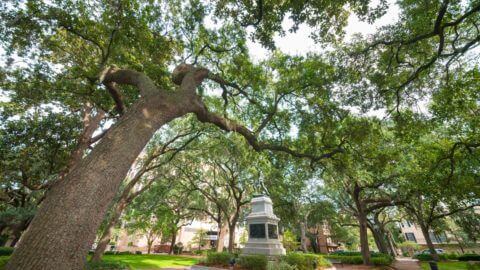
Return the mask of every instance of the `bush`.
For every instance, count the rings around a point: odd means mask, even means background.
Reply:
[[[10,247],[0,247],[0,256],[7,256],[12,254],[14,250],[14,248]]]
[[[99,262],[88,262],[87,265],[86,269],[89,270],[128,270],[132,269],[126,264],[121,262],[108,262],[103,261]]]
[[[383,255],[385,256],[380,256],[372,257],[371,259],[371,263],[375,265],[387,266],[391,264],[393,262],[393,258],[392,257],[388,255]]]
[[[476,254],[464,254],[459,256],[458,255],[458,260],[461,261],[480,261],[480,255]]]
[[[327,255],[326,258],[338,261],[344,264],[362,264],[363,262],[362,256],[353,256],[335,255]]]
[[[241,267],[247,270],[266,270],[267,268],[268,261],[266,256],[262,255],[244,255],[239,258],[238,263]]]
[[[142,255],[142,252],[140,251],[136,251],[135,254],[138,255]]]
[[[7,263],[9,259],[9,257],[5,256],[1,257],[0,258],[0,269],[4,269],[4,268]]]
[[[272,262],[267,265],[267,270],[297,270],[299,269],[295,266],[293,266],[283,261],[279,261],[281,262]]]
[[[130,251],[119,251],[114,254],[116,255],[133,255],[134,253]]]
[[[227,252],[209,252],[208,251],[207,256],[205,263],[206,265],[215,266],[213,265],[220,266],[229,266],[230,261],[233,257],[233,255]]]
[[[282,256],[282,260],[290,265],[295,266],[299,270],[312,270],[316,268],[314,267],[323,267],[330,266],[330,263],[320,255],[304,253],[290,253],[283,257]]]
[[[418,254],[412,257],[421,261],[432,261],[433,259],[432,255],[430,254]],[[446,254],[438,254],[439,259],[443,261],[447,260],[447,258]]]
[[[106,251],[105,250],[104,255],[114,255],[117,253],[113,251]]]
[[[444,255],[446,259],[451,260],[458,260],[459,255],[455,253],[448,253]]]

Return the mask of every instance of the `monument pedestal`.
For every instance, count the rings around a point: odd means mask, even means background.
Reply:
[[[247,225],[249,233],[249,237],[245,246],[242,250],[242,254],[261,254],[269,256],[277,256],[287,254],[282,244],[279,240],[278,229],[278,223],[279,219],[273,212],[272,200],[267,196],[262,195],[253,198],[251,202],[252,207],[252,211],[246,218]]]

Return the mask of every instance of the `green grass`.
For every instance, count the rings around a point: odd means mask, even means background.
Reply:
[[[127,264],[133,269],[159,269],[165,267],[173,267],[192,266],[200,261],[196,258],[187,257],[183,256],[161,255],[106,255],[102,257],[104,261],[119,261]]]
[[[467,268],[467,262],[455,262],[451,261],[453,262],[438,262],[438,264],[439,270],[466,270]],[[421,265],[422,269],[425,270],[430,270],[430,268],[428,262],[422,262]]]
[[[161,255],[106,255],[102,257],[104,261],[117,262],[119,261],[128,264],[133,270],[140,269],[150,269],[148,270],[160,269],[166,267],[178,267],[191,266],[197,263],[200,259],[183,256]],[[0,270],[3,269],[2,260],[0,260]],[[9,258],[6,256],[4,257],[0,257],[3,258]]]

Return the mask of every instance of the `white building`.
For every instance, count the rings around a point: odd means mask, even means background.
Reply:
[[[183,247],[183,251],[190,252],[198,249],[198,244],[193,240],[198,232],[204,230],[207,234],[207,244],[200,247],[201,250],[205,250],[217,246],[218,236],[218,227],[216,223],[206,220],[204,221],[194,220],[188,225],[184,226],[177,232],[176,243],[177,244],[181,243]],[[125,229],[121,229],[114,240],[115,245],[110,246],[110,250],[135,252],[140,251],[146,254],[148,247],[146,235],[138,233],[130,234]],[[166,253],[170,250],[171,239],[162,239],[162,237],[158,237],[153,243],[152,252]],[[241,247],[241,239],[245,232],[245,227],[237,227],[235,233],[235,247],[237,248]],[[228,247],[229,241],[227,231],[224,238],[224,247]]]

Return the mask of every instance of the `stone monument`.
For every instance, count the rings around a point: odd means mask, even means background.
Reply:
[[[261,254],[269,256],[282,255],[287,254],[282,244],[279,239],[278,228],[278,223],[279,219],[273,212],[272,201],[267,195],[258,195],[253,198],[251,202],[252,210],[250,214],[246,218],[247,226],[249,234],[248,240],[245,246],[242,250],[242,254]]]

